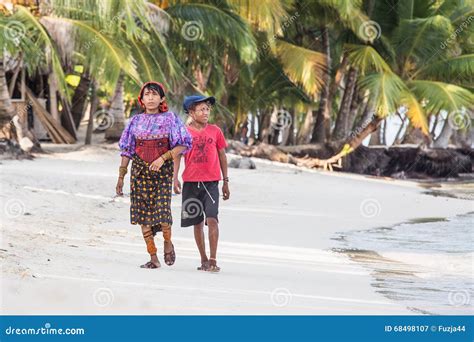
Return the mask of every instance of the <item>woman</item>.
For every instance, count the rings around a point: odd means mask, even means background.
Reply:
[[[138,101],[144,109],[144,113],[133,116],[122,134],[119,144],[122,157],[116,189],[117,195],[123,195],[123,180],[126,174],[129,161],[132,160],[130,181],[131,195],[131,224],[139,224],[149,253],[151,257],[150,261],[139,267],[153,269],[161,267],[157,254],[157,249],[154,242],[154,236],[157,231],[162,231],[164,239],[164,262],[169,266],[174,264],[176,257],[171,238],[172,217],[171,212],[171,192],[173,176],[173,157],[185,152],[191,148],[192,139],[182,122],[175,114],[169,111],[165,98],[165,93],[163,85],[157,82],[148,82],[143,85],[138,96]]]

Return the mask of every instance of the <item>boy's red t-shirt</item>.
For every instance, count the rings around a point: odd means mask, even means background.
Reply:
[[[199,131],[187,125],[187,128],[192,137],[192,149],[184,155],[185,161],[185,169],[182,176],[184,182],[196,182],[200,181],[204,182],[213,181],[217,181],[221,179],[221,172],[218,151],[228,146],[221,129],[217,126],[209,123],[205,128]]]

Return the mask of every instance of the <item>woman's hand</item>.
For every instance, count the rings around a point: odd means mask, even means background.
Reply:
[[[161,157],[158,158],[150,164],[149,169],[152,171],[159,171],[161,167],[164,163],[164,159]]]
[[[174,190],[175,194],[180,194],[181,192],[181,184],[178,178],[174,178]]]
[[[119,177],[117,182],[116,189],[116,194],[119,196],[123,196],[123,185],[124,181],[123,178]]]
[[[230,197],[230,193],[229,186],[228,182],[224,182],[223,185],[222,190],[223,196],[223,200],[228,200]]]

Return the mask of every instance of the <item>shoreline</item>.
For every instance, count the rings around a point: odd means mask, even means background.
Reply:
[[[428,215],[434,207],[442,205],[439,214],[449,216],[468,210],[464,199],[427,197],[416,183],[402,180],[389,181],[362,176],[307,170],[296,170],[263,163],[255,170],[230,169],[232,199],[221,207],[221,239],[219,253],[223,272],[218,275],[201,274],[194,270],[199,258],[195,248],[191,230],[179,227],[180,196],[173,196],[172,211],[176,221],[173,232],[178,258],[175,266],[150,273],[136,268],[146,256],[138,227],[129,225],[127,198],[113,199],[118,160],[115,147],[98,145],[89,147],[75,146],[76,150],[71,151],[42,154],[32,161],[3,161],[1,165],[5,192],[2,201],[15,199],[23,203],[22,216],[10,215],[4,225],[0,257],[4,260],[3,314],[280,314],[414,314],[403,306],[375,292],[371,285],[371,273],[348,258],[331,251],[336,233],[393,224]],[[411,202],[421,206],[418,210],[411,205],[400,212],[389,210],[393,206],[403,206]],[[377,214],[371,217],[374,204]]]
[[[355,232],[359,238],[354,240],[353,234],[341,232],[334,240],[340,244],[331,250],[346,255],[352,260],[370,270],[373,281],[372,285],[375,290],[390,299],[407,305],[408,309],[416,313],[428,315],[435,315],[446,314],[440,311],[446,311],[447,306],[457,314],[468,314],[472,311],[471,296],[466,289],[453,289],[448,292],[436,281],[427,284],[420,281],[426,274],[433,273],[432,269],[424,265],[417,259],[412,259],[408,261],[406,256],[400,259],[395,251],[387,250],[382,244],[375,248],[366,249],[367,243],[374,238],[367,237],[383,231],[383,240],[398,239],[402,237],[397,233],[397,229],[404,226],[408,226],[438,223],[449,225],[451,221],[462,220],[472,221],[474,217],[474,210],[467,213],[445,218],[437,217],[410,220],[387,227],[372,228]],[[444,303],[432,303],[430,295],[433,291],[446,293],[444,297],[436,298],[437,300],[444,299]],[[472,278],[474,271],[472,267],[456,275],[466,275]],[[419,303],[407,303],[406,295],[415,295]],[[429,245],[425,245],[418,258],[422,258],[427,251],[436,252],[429,249]],[[456,264],[446,264],[451,267],[462,268],[467,266],[461,264],[458,258]],[[465,263],[469,265],[469,260],[474,252],[471,250],[470,255],[465,256]],[[419,283],[418,287],[406,285]],[[364,238],[360,238],[365,235],[367,240],[364,245]],[[445,276],[452,276],[448,272]],[[410,287],[414,288],[409,292]],[[441,257],[446,262],[445,257]],[[424,301],[419,299],[424,297]],[[427,307],[428,302],[431,306]]]
[[[390,177],[377,176],[373,176],[340,171],[333,172],[318,170],[310,170],[306,168],[290,164],[251,157],[258,160],[258,162],[281,167],[288,167],[293,169],[315,173],[321,172],[328,174],[357,179],[371,180],[384,182],[387,181],[395,182],[399,185],[404,186],[410,186],[414,185],[422,189],[427,189],[422,193],[430,196],[452,198],[466,200],[474,200],[474,183],[472,179],[460,177],[449,179],[444,178],[414,179],[407,178],[402,180]],[[353,261],[371,270],[372,276],[374,280],[381,277],[385,274],[378,269],[385,263],[396,263],[402,268],[406,268],[408,271],[398,271],[415,277],[416,272],[410,270],[413,266],[400,261],[388,259],[384,257],[376,250],[362,250],[358,249],[334,247],[330,250],[347,255]],[[396,223],[388,228],[393,228],[403,225],[442,221],[448,221],[452,218],[471,216],[474,214],[474,205],[471,211],[454,215],[456,216],[434,217],[436,216],[416,219],[410,219],[406,221]],[[433,315],[437,314],[415,306],[411,307],[407,306],[408,309],[416,314]],[[388,298],[397,302],[397,296],[378,289],[374,282],[374,289],[383,294]],[[334,237],[333,240],[337,240],[344,237],[344,233],[340,233],[339,237]],[[395,271],[386,271],[385,275],[389,277]],[[367,232],[379,228],[366,228]],[[241,157],[238,155],[233,155],[233,157]]]

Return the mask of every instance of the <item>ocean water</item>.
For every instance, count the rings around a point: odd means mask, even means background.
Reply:
[[[411,310],[417,313],[451,315],[457,315],[474,314],[474,212],[468,214],[447,219],[431,218],[400,224],[395,226],[349,232],[337,237],[338,245],[334,250],[348,255],[353,260],[363,265],[372,271],[373,280],[372,284],[378,292],[394,300],[402,302]]]

